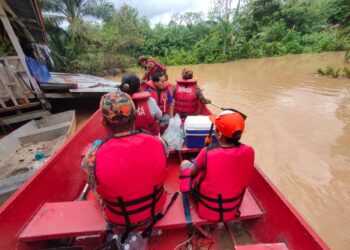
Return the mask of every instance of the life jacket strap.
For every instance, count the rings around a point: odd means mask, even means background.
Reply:
[[[178,196],[178,192],[174,193],[171,200],[164,213],[155,214],[155,206],[162,196],[164,191],[164,187],[157,188],[156,185],[153,190],[152,194],[133,200],[125,201],[121,197],[117,197],[118,203],[104,200],[106,204],[106,208],[113,213],[120,216],[123,216],[125,221],[125,230],[122,236],[121,242],[124,243],[128,237],[129,233],[141,225],[132,225],[130,222],[130,215],[136,214],[146,210],[147,209],[151,209],[152,221],[146,228],[142,233],[142,237],[148,237],[152,233],[152,229],[156,222],[162,218],[168,211],[170,207],[174,202]],[[137,209],[131,210],[127,210],[127,206],[132,206],[152,199],[151,203]],[[111,206],[117,207],[121,209],[121,211],[118,211]]]
[[[179,179],[182,179],[191,178],[191,176],[181,175],[180,174]]]
[[[172,197],[170,202],[166,208],[164,212],[165,213],[159,213],[154,217],[152,222],[141,234],[144,238],[149,236],[152,232],[153,227],[156,223],[158,221],[164,217],[177,198],[179,194],[179,192],[175,192]]]
[[[155,191],[156,196],[158,196],[158,194],[162,194],[164,190],[164,186],[162,186],[159,188],[158,189],[155,185],[155,190],[150,194],[140,198],[126,201],[123,201],[123,205],[125,206],[129,206],[136,205],[136,204],[144,202],[148,200],[152,199]],[[104,201],[108,204],[112,206],[119,207],[121,207],[121,205],[119,202],[115,202],[109,201],[104,199]]]
[[[195,199],[200,203],[207,208],[211,210],[219,213],[219,221],[223,221],[223,217],[224,213],[233,211],[238,208],[238,209],[234,217],[237,218],[240,216],[240,212],[239,208],[242,202],[245,191],[245,187],[243,190],[240,194],[232,198],[227,199],[223,199],[221,194],[219,194],[217,199],[209,197],[204,195],[199,192],[198,185],[196,185],[192,190],[192,194]],[[227,203],[231,203],[237,201],[238,199],[238,203],[232,207],[226,208],[223,207],[223,204]],[[218,208],[210,205],[205,201],[213,202],[218,204]]]

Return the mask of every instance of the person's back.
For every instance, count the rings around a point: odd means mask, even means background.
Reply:
[[[199,110],[199,102],[197,98],[196,90],[197,86],[197,80],[195,79],[178,79],[175,87],[174,96],[175,101],[174,108],[174,112],[179,114],[182,117],[190,115],[194,115],[198,114]]]
[[[235,217],[239,217],[239,207],[243,198],[244,192],[250,181],[254,166],[254,150],[249,146],[240,143],[239,141],[244,130],[244,116],[239,113],[227,110],[223,112],[218,116],[210,116],[210,119],[215,126],[215,135],[217,139],[217,143],[202,149],[192,163],[186,160],[181,163],[181,176],[186,177],[190,177],[193,181],[189,181],[183,178],[180,183],[180,190],[184,192],[190,191],[198,202],[197,211],[200,217],[213,221],[227,221],[231,220]]]
[[[254,150],[249,146],[242,144],[238,146],[226,148],[220,147],[208,148],[206,154],[206,166],[203,177],[201,175],[202,180],[200,186],[200,190],[201,194],[214,199],[219,199],[219,194],[223,200],[227,199],[231,200],[237,198],[236,200],[229,203],[223,203],[223,209],[236,208],[223,213],[222,221],[226,221],[232,219],[237,212],[239,205],[240,197],[246,186],[248,186],[254,165]],[[215,211],[205,206],[198,206],[198,214],[208,220],[219,221],[221,216]],[[207,204],[213,208],[219,209],[218,203],[210,201],[202,197],[199,197]]]
[[[115,224],[127,224],[126,219],[122,212],[122,208],[114,204],[118,201],[118,197],[122,198],[124,202],[135,200],[154,194],[158,201],[155,205],[154,211],[156,214],[160,212],[166,200],[166,195],[163,189],[163,184],[165,180],[166,170],[166,155],[161,141],[156,137],[143,133],[128,135],[118,138],[111,138],[100,147],[96,154],[96,176],[98,183],[96,190],[104,200],[106,204],[105,209],[105,215],[108,220]],[[133,224],[151,218],[151,208],[129,215],[129,223]],[[153,199],[149,199],[134,205],[125,207],[127,211],[138,209],[150,203]]]
[[[199,87],[197,83],[197,79],[193,78],[193,71],[187,67],[182,70],[182,78],[176,80],[177,83],[175,87],[174,96],[174,113],[178,113],[182,117],[190,115],[197,115],[200,111],[200,104],[207,104],[212,102],[204,97],[202,91]]]
[[[140,79],[136,75],[132,73],[128,73],[122,77],[120,89],[131,96],[135,104],[136,110],[136,118],[135,123],[136,129],[144,129],[150,132],[154,135],[159,135],[159,127],[158,120],[160,120],[162,116],[162,113],[158,106],[156,102],[151,96],[148,92],[140,92]]]
[[[144,129],[148,131],[154,135],[159,135],[159,127],[158,120],[160,120],[162,116],[162,114],[156,102],[155,101],[148,92],[138,92],[140,93],[136,93],[131,96],[135,104],[136,108],[136,119],[135,123],[136,129]]]
[[[101,104],[102,120],[105,125],[110,131],[110,136],[102,140],[95,141],[88,151],[82,162],[83,168],[87,171],[88,177],[88,182],[91,188],[96,191],[98,195],[102,200],[102,204],[105,217],[111,227],[118,225],[124,227],[125,231],[122,237],[122,242],[126,239],[130,231],[140,225],[146,226],[145,234],[149,234],[155,222],[163,217],[161,211],[166,199],[166,194],[163,187],[166,173],[166,149],[160,138],[156,137],[144,132],[135,129],[135,106],[130,96],[125,93],[119,92],[105,94],[101,99]]]

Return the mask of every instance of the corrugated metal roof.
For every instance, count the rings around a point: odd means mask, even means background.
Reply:
[[[47,37],[42,16],[37,0],[5,0],[8,6],[13,12],[13,13],[5,8],[4,8],[7,13],[12,25],[15,29],[16,34],[20,39],[25,38],[32,42],[43,43],[47,43]],[[15,16],[12,15],[14,12]],[[23,30],[26,29],[27,31]]]

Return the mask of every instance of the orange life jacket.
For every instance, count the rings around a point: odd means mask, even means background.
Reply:
[[[136,118],[135,125],[136,129],[145,129],[150,132],[154,135],[159,135],[159,125],[157,121],[152,115],[149,108],[148,103],[148,101],[151,96],[151,94],[147,92],[138,92],[140,93],[136,93],[131,96],[135,104],[136,108]]]
[[[181,114],[182,115],[190,115],[194,114],[198,111],[199,105],[199,101],[198,101],[196,93],[197,81],[196,79],[191,79],[187,80],[183,79],[178,79],[174,94],[175,103],[174,110],[176,112]]]
[[[215,147],[207,149],[207,167],[192,181],[192,192],[198,203],[197,211],[199,216],[210,221],[228,221],[240,216],[239,208],[243,198],[245,189],[248,185],[252,175],[254,166],[254,150],[249,146],[242,144],[236,147],[230,148]]]
[[[154,81],[148,81],[147,84],[147,90],[156,101],[158,105],[163,113],[164,114],[170,114],[170,107],[173,98],[171,90],[172,85],[170,83],[166,83],[166,87],[165,88],[161,90],[157,89],[153,82]]]

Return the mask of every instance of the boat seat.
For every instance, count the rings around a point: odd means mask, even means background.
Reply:
[[[235,250],[288,250],[288,247],[283,243],[273,243],[269,244],[261,244],[245,245],[235,246]]]
[[[45,203],[39,210],[22,232],[19,237],[21,241],[27,242],[34,241],[72,237],[87,235],[91,235],[103,233],[106,229],[106,223],[100,205],[96,199],[92,201],[81,201],[63,202]],[[191,217],[191,221],[193,225],[215,224],[216,222],[207,221],[201,218],[197,215],[193,201],[189,199],[190,216],[185,216],[184,211],[183,200],[180,193],[178,198],[170,208],[167,214],[159,221],[155,224],[154,229],[156,230],[160,229],[165,230],[169,229],[184,228],[189,224],[189,217]],[[241,214],[240,220],[250,219],[260,217],[263,213],[250,192],[247,190],[240,208]],[[170,201],[172,194],[169,192],[167,201]]]

